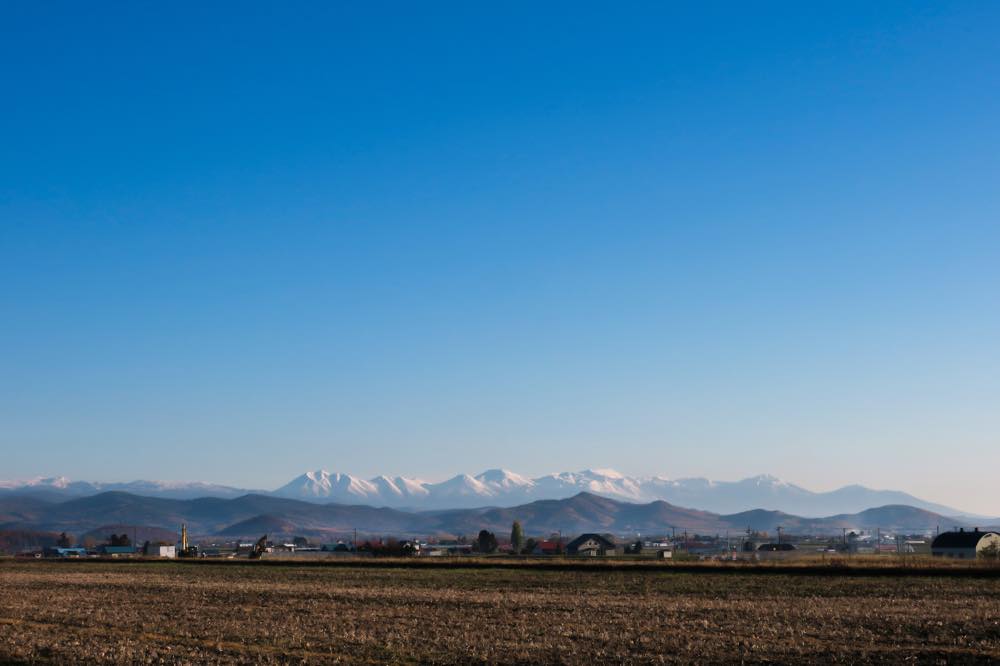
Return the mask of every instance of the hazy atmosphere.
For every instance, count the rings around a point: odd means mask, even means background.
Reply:
[[[896,489],[971,512],[1000,516],[995,471],[1000,468],[1000,4],[981,2],[674,7],[654,2],[609,15],[601,4],[313,6],[292,12],[251,5],[168,14],[150,4],[51,5],[22,2],[0,8],[0,471],[0,480],[58,475],[87,480],[180,479],[274,489],[309,469],[438,479],[504,466],[527,476],[605,466],[626,474],[735,480],[765,472],[816,491],[852,484]]]

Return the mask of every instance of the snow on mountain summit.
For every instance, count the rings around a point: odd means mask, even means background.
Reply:
[[[947,515],[960,515],[960,511],[925,501],[901,491],[874,490],[855,484],[827,492],[813,492],[765,473],[736,481],[714,481],[704,478],[632,477],[608,468],[594,468],[573,472],[559,472],[532,478],[501,468],[493,468],[475,475],[459,474],[438,483],[400,476],[379,475],[370,479],[319,469],[305,472],[269,494],[276,496],[313,502],[364,505],[412,510],[454,509],[496,506],[510,507],[538,500],[561,499],[586,492],[625,502],[640,503],[662,500],[677,506],[730,514],[755,508],[779,510],[796,515],[814,517],[853,513],[875,506],[905,504]],[[180,499],[207,497],[234,498],[251,492],[268,493],[202,482],[135,481],[125,483],[73,481],[61,475],[10,481],[0,480],[0,494],[18,493],[62,497],[82,497],[110,491],[126,492],[138,495]]]
[[[460,474],[452,478],[437,484],[429,484],[428,488],[433,496],[444,497],[490,497],[495,494],[494,490],[484,482],[468,474]]]
[[[596,477],[601,477],[609,479],[623,479],[626,477],[616,470],[609,468],[596,468],[584,470],[580,473],[590,475]]]
[[[505,469],[491,469],[483,472],[474,478],[484,484],[491,487],[503,489],[508,489],[530,487],[535,483],[530,479]]]
[[[771,487],[790,485],[777,477],[769,474],[760,474],[743,480],[742,482],[759,486],[773,486]]]
[[[347,474],[337,473],[331,473],[323,469],[305,473],[275,491],[274,495],[300,499],[327,499],[331,501],[355,503],[379,497],[379,490],[376,485],[364,479]]]
[[[57,477],[35,477],[26,479],[8,480],[0,480],[0,488],[9,489],[33,488],[44,489],[42,488],[62,490],[68,488],[72,482],[66,476],[59,476]]]
[[[351,502],[408,509],[451,509],[493,506],[513,506],[543,499],[560,499],[587,492],[622,501],[640,503],[662,500],[678,506],[729,514],[753,508],[776,509],[803,516],[825,516],[840,513],[853,513],[881,503],[905,503],[940,512],[950,510],[898,492],[848,488],[827,493],[814,493],[770,475],[763,474],[736,481],[715,481],[700,477],[672,479],[663,476],[633,477],[608,468],[593,468],[572,472],[561,472],[530,478],[502,468],[493,468],[476,475],[460,474],[440,482],[426,482],[396,477],[376,477],[362,487],[371,486],[374,492],[358,493],[357,483],[346,487],[356,492],[339,494],[332,488],[325,501]],[[304,493],[290,494],[288,485],[276,492],[284,496],[315,500],[317,496]]]

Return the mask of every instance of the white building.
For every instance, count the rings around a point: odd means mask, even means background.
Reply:
[[[149,557],[172,558],[176,558],[176,547],[173,545],[158,545],[150,544],[145,551],[145,555]]]

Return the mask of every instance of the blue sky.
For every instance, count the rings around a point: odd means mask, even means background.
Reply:
[[[731,479],[767,472],[818,490],[853,482],[903,489],[966,509],[1000,515],[995,483],[971,481],[1000,465],[1000,41],[1000,5],[988,2],[696,4],[508,4],[304,4],[297,6],[109,3],[98,6],[21,2],[0,8],[0,451],[0,478],[60,474],[82,479],[185,478],[273,488],[308,468],[437,477],[502,465],[527,474],[605,465],[627,473]]]

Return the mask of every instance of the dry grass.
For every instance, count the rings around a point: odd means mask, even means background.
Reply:
[[[1000,576],[1000,560],[943,558],[926,555],[860,555],[805,553],[799,552],[790,557],[769,557],[765,555],[759,559],[749,556],[734,560],[688,558],[663,560],[653,557],[636,557],[630,556],[602,558],[548,556],[544,557],[499,555],[428,558],[399,557],[357,558],[337,556],[306,558],[293,555],[270,554],[265,557],[271,563],[294,563],[308,566],[311,562],[324,566],[372,567],[481,568],[486,567],[560,569],[657,569],[698,570],[706,568],[719,569],[806,569],[843,571],[886,570],[887,574],[898,572],[908,575],[924,573],[934,574],[940,571]],[[198,564],[214,562],[211,560],[200,560]]]
[[[995,662],[1000,659],[1000,581],[996,578],[815,576],[638,569],[564,571],[515,567],[452,569],[365,567],[285,567],[226,565],[1,562],[0,571],[0,661],[73,663],[422,662],[704,662]]]

